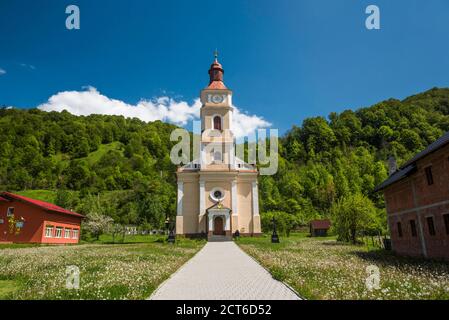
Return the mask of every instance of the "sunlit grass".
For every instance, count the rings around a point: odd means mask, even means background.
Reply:
[[[19,282],[18,281],[8,280],[0,280],[0,299],[6,299],[16,291],[19,290],[20,286]]]
[[[392,253],[384,250],[373,250],[364,245],[355,245],[337,242],[334,237],[320,238],[309,238],[302,235],[295,234],[290,237],[281,237],[281,244],[271,244],[269,236],[257,238],[242,238],[238,242],[242,249],[254,257],[278,279],[284,281],[294,288],[299,294],[308,299],[449,299],[449,263],[400,257],[396,256]],[[367,289],[365,282],[368,275],[365,268],[370,265],[376,265],[380,270],[380,289],[371,291]]]
[[[56,198],[56,191],[50,190],[23,190],[21,191],[15,191],[14,193],[30,198],[47,202],[54,203]]]
[[[167,278],[189,259],[204,245],[204,241],[183,240],[173,244],[154,242],[127,244],[86,244],[74,246],[47,246],[6,248],[0,251],[0,279],[10,281],[0,285],[1,290],[7,290],[3,298],[14,299],[143,299],[148,298],[161,282]],[[66,288],[66,267],[72,265],[79,267],[80,271],[80,290],[70,290]],[[16,290],[10,291],[14,283],[22,283],[20,287],[15,286]]]

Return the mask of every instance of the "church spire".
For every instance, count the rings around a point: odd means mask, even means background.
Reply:
[[[214,55],[215,58],[208,72],[210,77],[209,86],[206,88],[211,89],[227,89],[223,82],[224,70],[221,65],[218,61],[218,52],[219,51],[215,50]]]

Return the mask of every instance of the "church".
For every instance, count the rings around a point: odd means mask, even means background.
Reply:
[[[187,164],[177,168],[177,203],[176,234],[188,237],[205,237],[209,240],[230,240],[236,232],[243,236],[250,236],[261,235],[261,223],[259,213],[257,171],[255,165],[246,163],[236,156],[235,136],[232,131],[232,120],[234,109],[232,105],[232,91],[226,87],[223,81],[224,70],[215,53],[215,59],[209,70],[209,85],[201,91],[200,98],[202,105],[200,114],[201,120],[201,132],[199,152],[198,158]]]

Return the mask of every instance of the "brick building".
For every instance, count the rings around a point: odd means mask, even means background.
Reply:
[[[0,243],[36,243],[59,244],[74,244],[79,243],[80,227],[83,216],[77,213],[67,210],[56,205],[7,192],[2,192],[0,195]]]
[[[376,188],[376,192],[383,190],[385,199],[393,250],[399,254],[449,260],[449,131],[447,133],[414,157],[397,170],[390,170],[390,177]]]

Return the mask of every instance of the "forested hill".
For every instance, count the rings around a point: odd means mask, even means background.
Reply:
[[[173,166],[170,161],[169,155],[172,144],[169,139],[171,131],[177,127],[159,121],[148,123],[135,119],[126,119],[120,116],[93,115],[86,117],[74,116],[67,112],[45,112],[35,109],[30,110],[0,109],[0,137],[1,141],[0,158],[0,187],[4,189],[20,190],[25,189],[46,189],[65,188],[75,190],[86,189],[91,192],[110,190],[130,189],[137,180],[161,175],[173,183]]]
[[[106,213],[117,219],[126,213],[128,222],[159,224],[166,214],[174,214],[176,202],[174,166],[170,163],[169,155],[172,144],[168,139],[175,126],[159,122],[146,123],[136,119],[126,119],[120,116],[93,115],[86,117],[78,117],[65,112],[45,112],[37,110],[20,110],[2,108],[0,112],[0,190],[10,190],[15,191],[28,189],[75,190],[77,199],[71,206],[81,211],[89,211],[82,200],[96,194],[102,195],[121,190],[122,197],[114,196],[114,202],[120,209],[112,208]],[[394,154],[401,163],[449,130],[449,89],[433,89],[401,101],[392,99],[367,108],[330,114],[328,119],[320,117],[306,119],[301,126],[293,127],[281,140],[279,170],[275,176],[260,177],[261,207],[263,212],[275,211],[289,214],[299,223],[305,223],[312,217],[326,215],[336,200],[350,194],[363,194],[370,198],[379,209],[383,206],[381,196],[372,193],[373,188],[387,176],[386,161],[389,155]],[[60,203],[68,200],[61,193],[56,200]]]
[[[439,89],[435,88],[428,91],[408,98],[402,101],[391,99],[372,106],[354,111],[347,110],[339,114],[331,113],[328,120],[320,117],[306,119],[300,127],[293,127],[282,140],[280,168],[278,175],[274,177],[262,177],[261,190],[262,208],[265,212],[278,210],[295,213],[303,223],[316,216],[327,215],[337,200],[350,195],[361,194],[371,199],[377,208],[383,209],[384,205],[382,195],[373,193],[373,188],[387,177],[387,160],[390,155],[395,156],[399,165],[408,159],[449,130],[449,88]],[[384,210],[380,210],[379,217],[385,217]]]

